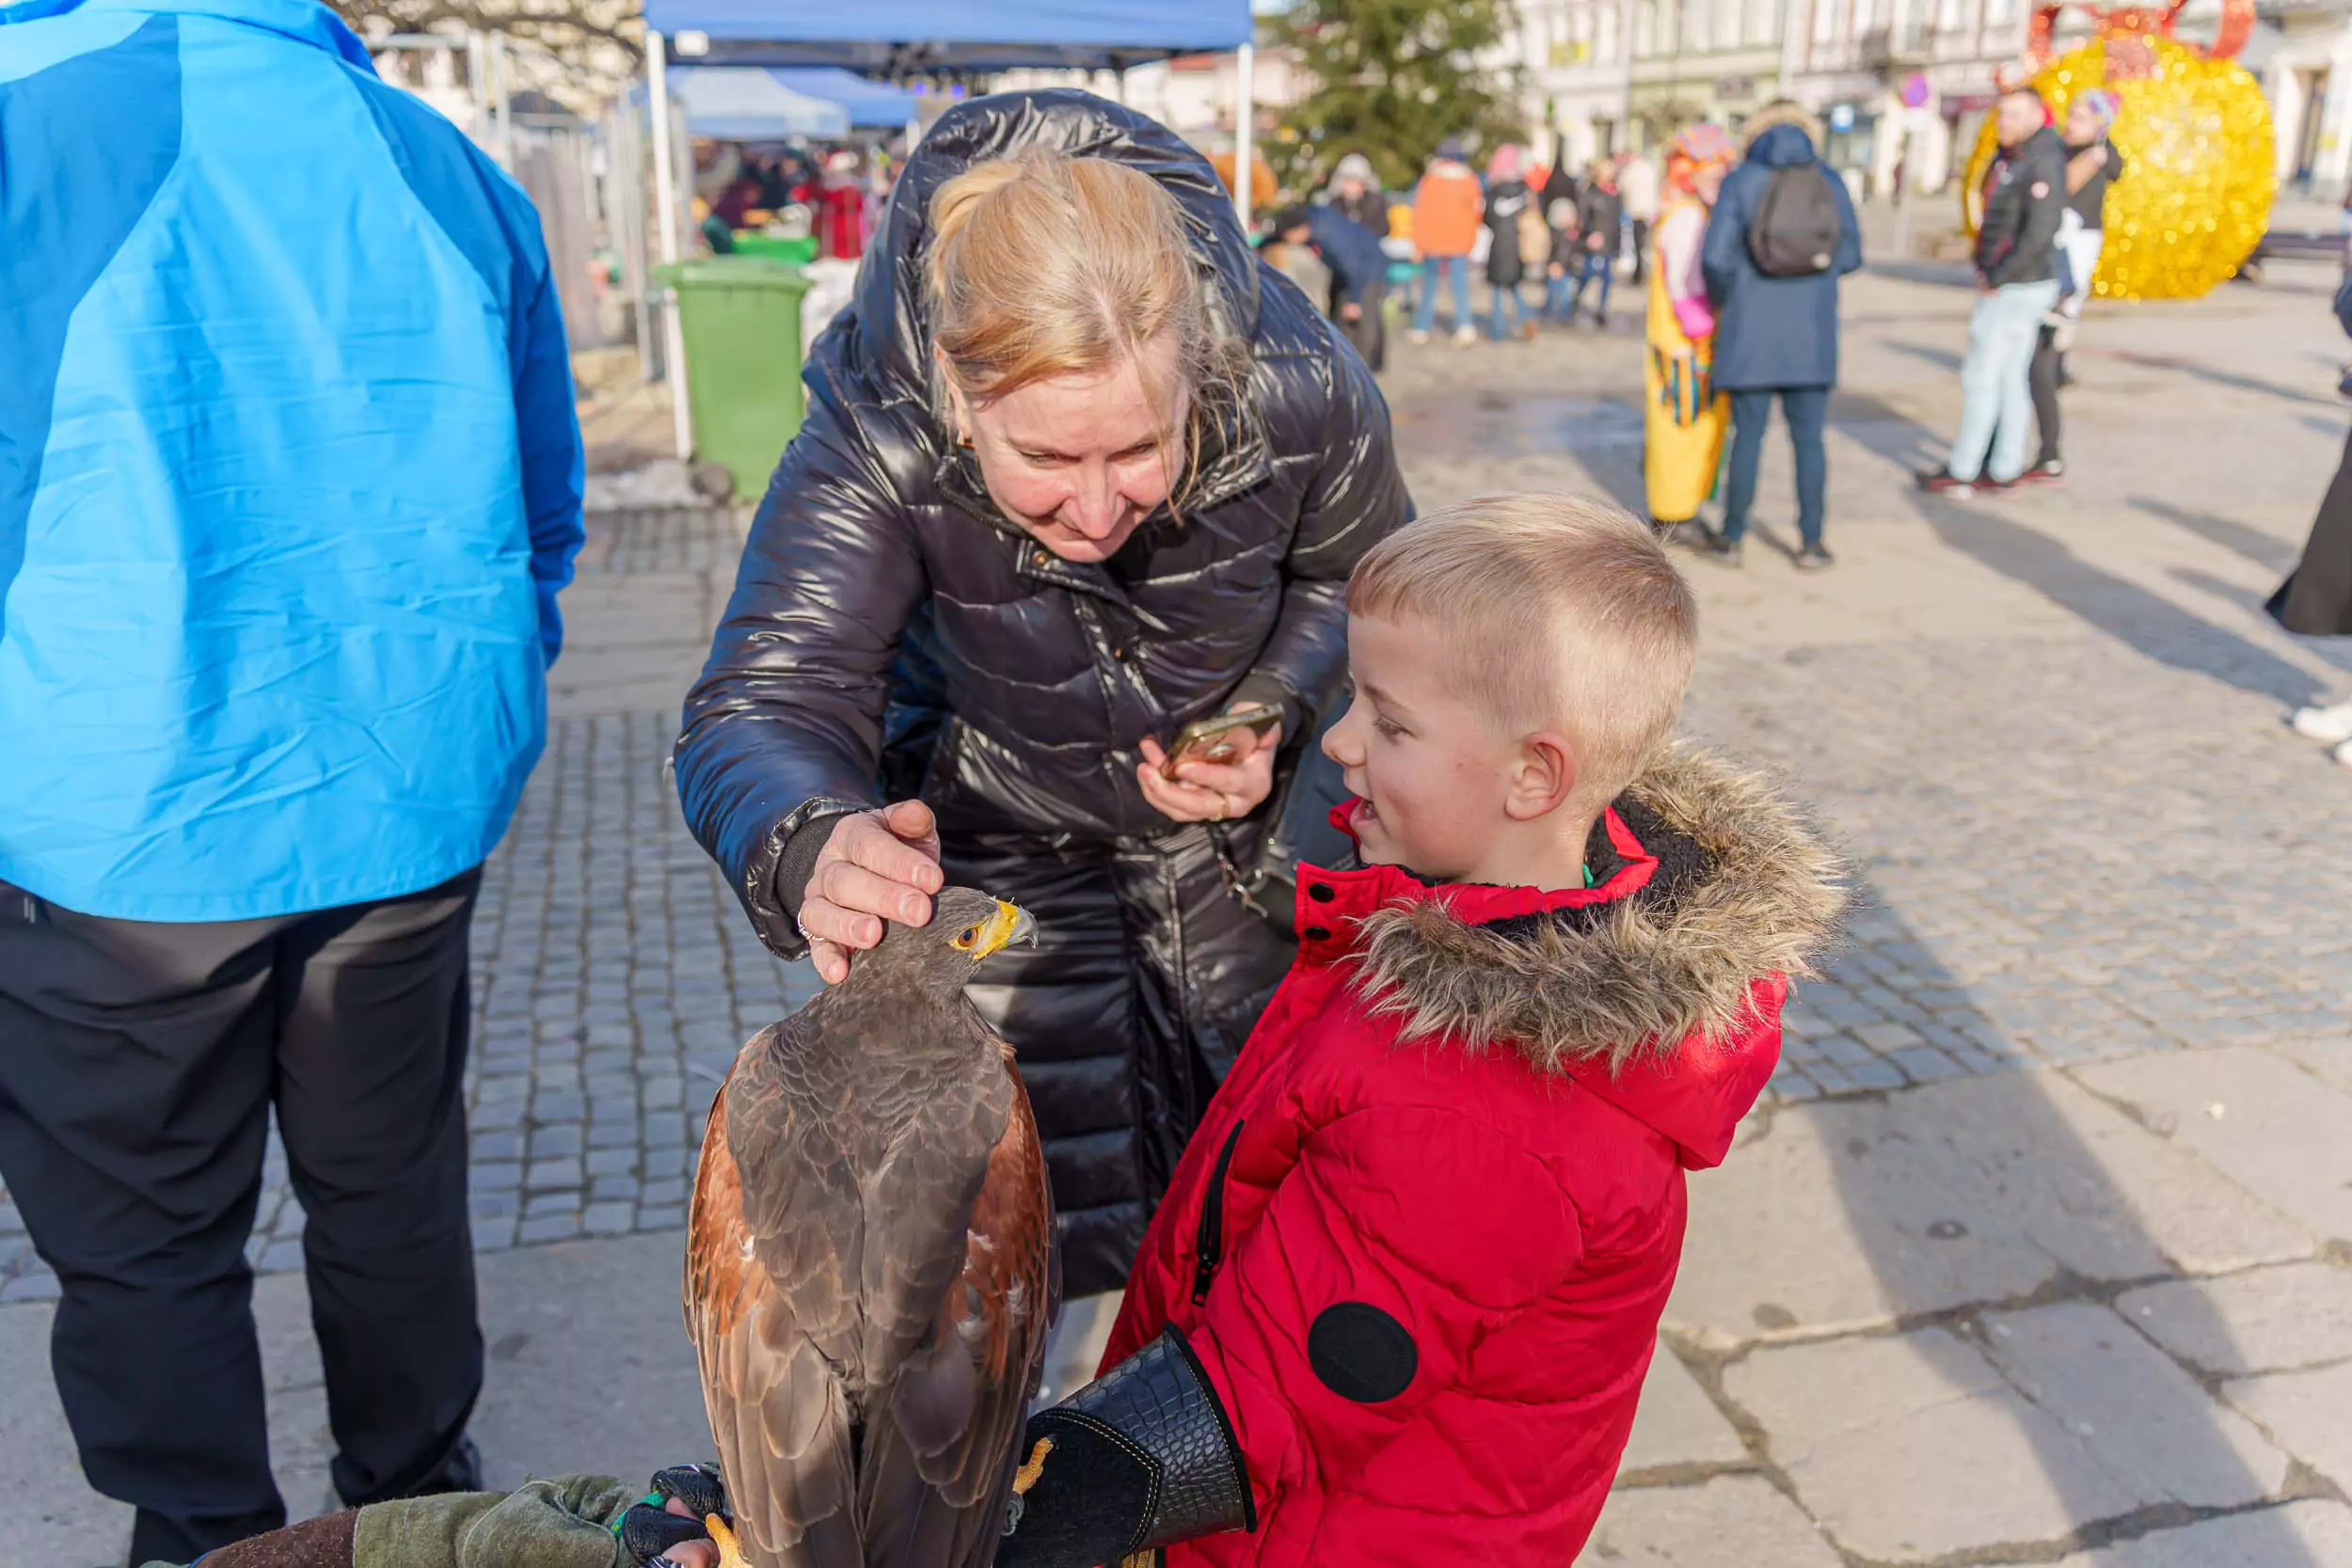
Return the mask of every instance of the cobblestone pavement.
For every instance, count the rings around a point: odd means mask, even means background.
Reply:
[[[1848,294],[1845,381],[1831,415],[1833,574],[1789,572],[1787,454],[1769,447],[1758,538],[1737,574],[1693,562],[1707,622],[1690,733],[1788,776],[1854,854],[1863,901],[1847,948],[1790,1012],[1785,1066],[1724,1175],[1694,1178],[1692,1249],[1602,1549],[1613,1557],[1695,1564],[2060,1561],[2081,1568],[2352,1563],[2352,862],[2341,841],[2352,778],[2280,723],[2293,705],[2352,686],[2344,652],[2277,634],[2258,606],[2295,554],[2345,437],[2326,274],[2284,264],[2263,289],[2091,316],[2068,397],[2070,488],[1962,505],[1917,496],[1904,473],[1941,455],[1970,294],[1929,265],[1859,278]],[[682,689],[731,578],[739,517],[675,511],[598,517],[582,562],[548,752],[489,870],[475,932],[474,1225],[485,1251],[678,1226],[701,1114],[740,1039],[798,1002],[808,980],[766,956],[681,824],[661,769]],[[1576,330],[1527,345],[1400,347],[1389,378],[1401,450],[1424,506],[1495,488],[1596,488],[1639,504],[1639,352],[1632,336]],[[273,1156],[252,1254],[264,1271],[295,1266],[301,1223]],[[45,1297],[56,1288],[0,1206],[0,1300]]]

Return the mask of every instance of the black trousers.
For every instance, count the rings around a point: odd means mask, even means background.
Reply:
[[[1385,352],[1385,326],[1383,309],[1386,289],[1385,280],[1376,280],[1365,286],[1359,317],[1352,322],[1343,319],[1340,310],[1343,301],[1336,285],[1332,290],[1327,312],[1370,370],[1378,372],[1384,369]]]
[[[415,895],[299,916],[215,924],[146,923],[79,915],[0,883],[0,1176],[61,1288],[51,1344],[54,1374],[90,1485],[138,1509],[130,1560],[181,1560],[286,1520],[269,1465],[262,1373],[245,1250],[260,1196],[268,1112],[275,1106],[294,1192],[307,1214],[304,1246],[312,1320],[323,1354],[337,1490],[353,1505],[401,1496],[431,1481],[457,1452],[484,1370],[468,1212],[462,1074],[467,1049],[469,924],[480,871]]]
[[[2058,384],[2064,359],[2055,346],[2055,329],[2046,324],[2040,328],[2036,349],[2029,365],[2028,383],[2039,432],[2039,447],[2036,467],[2060,461],[2061,418],[2058,401]]]

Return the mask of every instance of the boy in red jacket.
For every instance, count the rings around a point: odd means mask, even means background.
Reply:
[[[1648,529],[1611,505],[1576,498],[1521,497],[1479,501],[1420,519],[1372,549],[1349,584],[1352,705],[1324,741],[1358,798],[1337,814],[1360,849],[1357,869],[1299,869],[1299,956],[1185,1152],[1143,1243],[1099,1380],[1029,1422],[1024,1471],[998,1568],[1080,1568],[1164,1548],[1167,1567],[1466,1562],[1565,1568],[1586,1541],[1619,1463],[1683,1243],[1686,1169],[1714,1166],[1775,1067],[1786,984],[1829,939],[1841,901],[1836,863],[1785,805],[1726,766],[1668,744],[1695,650],[1695,603]]]

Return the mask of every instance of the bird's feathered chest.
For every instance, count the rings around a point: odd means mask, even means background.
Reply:
[[[960,995],[951,1006],[921,1006],[895,996],[877,1006],[842,988],[747,1046],[727,1085],[726,1134],[742,1186],[741,1213],[751,1257],[853,1390],[880,1386],[926,1338],[961,1265],[972,1210],[1012,1108],[1013,1085],[994,1037]]]

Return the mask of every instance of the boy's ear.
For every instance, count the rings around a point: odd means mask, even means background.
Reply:
[[[1567,737],[1551,730],[1532,735],[1522,742],[1520,759],[1506,795],[1505,813],[1515,821],[1532,821],[1557,810],[1572,795],[1580,771],[1574,749]]]

